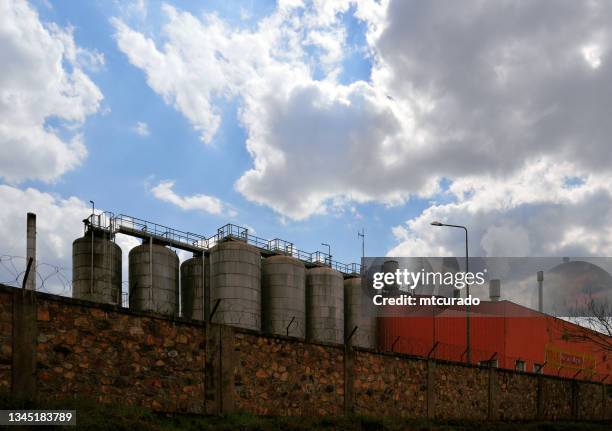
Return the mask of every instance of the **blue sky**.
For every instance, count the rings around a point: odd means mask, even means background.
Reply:
[[[0,57],[6,69],[0,78],[0,155],[0,237],[6,254],[23,256],[24,212],[39,212],[40,259],[69,267],[70,243],[79,233],[91,199],[100,208],[207,235],[229,222],[252,227],[260,237],[287,239],[306,251],[323,250],[322,242],[330,243],[335,260],[357,262],[362,248],[356,233],[365,227],[367,255],[453,255],[463,253],[462,236],[453,230],[432,228],[428,223],[437,219],[470,227],[472,255],[506,256],[609,255],[612,251],[612,228],[604,221],[612,217],[612,155],[607,137],[612,134],[607,88],[612,87],[612,34],[608,31],[612,8],[608,2],[539,2],[531,4],[485,4],[470,0],[454,3],[389,0],[269,1],[92,1],[0,0]]]
[[[217,228],[229,222],[250,226],[256,230],[257,235],[268,238],[280,237],[292,241],[299,247],[309,251],[322,250],[321,242],[331,243],[333,255],[340,261],[348,262],[359,261],[362,244],[356,233],[365,227],[367,254],[383,255],[392,247],[395,241],[390,228],[416,215],[427,206],[427,200],[414,199],[409,203],[391,207],[377,203],[356,204],[359,217],[348,211],[331,215],[315,215],[307,220],[299,221],[283,218],[271,209],[251,202],[233,188],[240,174],[252,166],[252,160],[245,147],[246,133],[236,117],[240,100],[221,101],[222,124],[210,145],[204,145],[196,132],[182,115],[170,106],[147,85],[143,72],[132,65],[118,48],[110,18],[121,14],[121,9],[106,1],[90,2],[57,1],[49,8],[45,2],[34,2],[42,22],[55,22],[63,27],[74,26],[74,41],[83,48],[98,51],[104,55],[104,66],[89,74],[104,96],[101,109],[83,124],[82,131],[88,154],[81,166],[65,174],[55,183],[49,184],[39,181],[27,181],[22,185],[65,196],[75,196],[84,201],[94,200],[97,207],[146,219],[184,230],[211,235]],[[201,211],[186,211],[154,198],[147,189],[157,181],[169,178],[176,180],[176,192],[185,195],[203,193],[220,197],[238,211],[236,217],[208,214]],[[251,2],[237,2],[230,7],[227,2],[210,2],[203,7],[193,2],[175,2],[176,7],[198,15],[214,12],[230,23],[243,27],[273,11],[275,2]],[[340,81],[346,83],[368,79],[372,60],[358,49],[364,42],[364,24],[351,16],[349,11],[343,19],[348,28],[347,41],[354,52],[344,60]],[[145,27],[157,28],[164,19],[160,11],[161,2],[150,2]],[[149,136],[139,136],[133,131],[137,122],[147,123]],[[247,23],[240,19],[240,7],[249,11],[252,16]]]

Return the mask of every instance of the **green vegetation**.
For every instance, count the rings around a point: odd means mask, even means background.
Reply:
[[[0,395],[0,409],[77,409],[77,430],[125,431],[149,430],[153,431],[206,430],[237,431],[302,431],[313,430],[336,431],[401,431],[405,430],[416,431],[486,430],[503,431],[523,431],[583,430],[602,431],[610,429],[610,423],[598,422],[486,422],[406,420],[394,418],[376,418],[361,416],[332,418],[274,417],[259,417],[247,414],[238,414],[219,416],[176,415],[158,414],[143,408],[114,405],[103,405],[91,400],[79,399],[56,401],[35,402],[26,400],[18,400],[6,395]],[[41,430],[48,428],[39,426],[31,429]],[[63,427],[73,431],[76,427]],[[48,427],[50,429],[61,429],[62,427]]]

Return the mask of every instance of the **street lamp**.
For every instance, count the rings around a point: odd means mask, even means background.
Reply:
[[[332,259],[331,252],[331,248],[329,244],[325,243],[321,243],[321,245],[328,247],[328,252],[329,264],[331,267],[331,257]]]
[[[463,229],[465,232],[465,245],[466,267],[466,275],[469,271],[469,264],[468,241],[468,231],[465,226],[449,224],[442,223],[438,221],[434,221],[430,223],[432,226],[443,227],[450,227]],[[469,303],[466,307],[466,339],[467,361],[471,365],[471,336],[470,313],[470,308]],[[470,294],[470,288],[468,283],[466,289],[466,297],[469,298]]]

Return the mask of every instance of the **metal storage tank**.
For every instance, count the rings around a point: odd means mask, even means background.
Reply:
[[[214,308],[217,300],[221,300],[213,318],[212,322],[256,330],[261,330],[261,256],[258,249],[241,241],[225,241],[216,245],[210,252],[211,298],[210,307]]]
[[[307,338],[311,341],[338,343],[344,343],[344,287],[342,274],[328,267],[317,267],[306,270],[306,296],[307,318]]]
[[[130,308],[143,311],[151,311],[168,315],[178,315],[178,307],[179,260],[176,253],[164,246],[153,243],[146,242],[134,248],[129,252],[129,298]]]
[[[304,338],[306,334],[306,308],[305,267],[302,262],[294,258],[286,256],[272,256],[262,260],[262,307],[263,331],[270,334],[276,334],[287,335]]]
[[[493,301],[499,301],[501,294],[501,283],[500,279],[491,279],[489,282],[489,292],[490,300]]]
[[[362,278],[358,277],[354,277],[344,280],[344,292],[345,308],[344,317],[345,325],[344,330],[345,337],[348,337],[356,326],[359,328],[353,335],[349,343],[350,345],[368,348],[376,348],[376,311],[370,295],[362,288]]]
[[[395,274],[399,267],[399,262],[394,260],[385,260],[382,267],[382,272],[385,274],[390,273]],[[385,284],[383,290],[383,294],[386,294],[390,296],[397,295],[399,291],[399,287],[397,283],[390,284]]]
[[[209,267],[208,256],[195,256],[185,261],[180,265],[181,289],[181,304],[182,316],[190,319],[199,320],[205,320],[209,305],[209,273]]]
[[[111,240],[110,233],[103,230],[89,228],[83,237],[77,239],[73,242],[72,257],[73,261],[72,278],[72,297],[103,303],[121,304],[122,266],[122,249]]]

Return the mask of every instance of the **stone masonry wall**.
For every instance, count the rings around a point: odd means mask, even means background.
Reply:
[[[139,404],[156,410],[190,412],[203,412],[204,357],[203,330],[202,326],[183,324],[157,318],[131,315],[110,309],[103,309],[80,305],[68,306],[64,303],[45,299],[38,302],[37,378],[39,395],[51,398],[60,398],[75,394],[94,398],[105,403]]]
[[[373,409],[381,415],[408,417],[425,417],[427,413],[427,376],[426,361],[420,360],[407,360],[399,356],[378,354],[364,351],[358,351],[355,356],[354,371],[354,396],[355,412],[361,414],[371,414]]]
[[[589,418],[591,415],[602,416],[602,403],[601,401],[604,394],[602,386],[597,384],[588,384],[586,383],[579,386],[577,412],[578,418]]]
[[[464,418],[469,419],[487,419],[488,399],[488,386],[489,370],[484,369],[444,363],[437,365],[434,379],[435,383],[435,407],[436,417],[448,419]]]
[[[245,333],[237,333],[235,340],[236,361],[234,369],[235,401],[236,409],[264,415],[337,415],[342,414],[344,402],[343,349],[335,346],[309,344],[295,340],[267,337]]]
[[[500,370],[497,375],[498,390],[496,395],[494,408],[497,412],[498,418],[505,420],[526,420],[537,417],[537,401],[538,379],[537,375]]]
[[[347,413],[439,418],[528,420],[591,419],[612,418],[612,389],[597,383],[473,366],[335,345],[313,344],[289,337],[263,335],[253,331],[201,323],[130,311],[125,309],[39,293],[23,299],[22,290],[0,286],[0,391],[11,391],[16,394],[25,387],[43,399],[79,396],[93,398],[101,402],[141,405],[158,411],[204,413],[225,413],[241,411],[265,415],[339,415]],[[14,338],[12,333],[17,332],[30,340]],[[19,358],[34,358],[22,363]]]
[[[550,420],[557,420],[570,419],[572,415],[572,394],[571,381],[567,380],[543,379],[542,383],[543,391],[549,395],[547,402],[543,403],[543,417]]]

